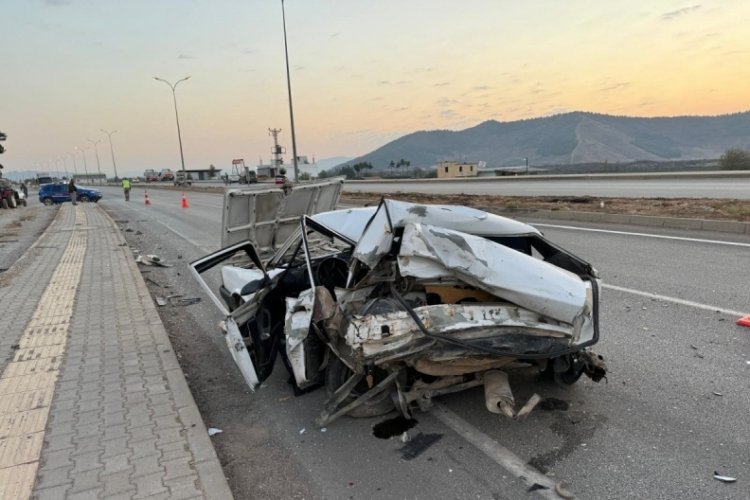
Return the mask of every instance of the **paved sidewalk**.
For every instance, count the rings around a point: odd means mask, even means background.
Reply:
[[[124,498],[175,499],[192,498],[229,499],[233,498],[212,445],[154,305],[128,247],[111,218],[96,204],[63,205],[49,229],[10,270],[0,275],[0,315],[6,328],[0,330],[0,500],[33,498],[44,499]]]

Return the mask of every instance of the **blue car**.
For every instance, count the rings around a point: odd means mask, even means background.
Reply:
[[[54,182],[56,183],[42,184],[39,191],[39,201],[45,205],[51,205],[55,203],[70,202],[72,199],[68,190],[68,184],[61,182]],[[76,186],[76,195],[77,201],[84,202],[98,202],[102,197],[102,192],[95,190]]]

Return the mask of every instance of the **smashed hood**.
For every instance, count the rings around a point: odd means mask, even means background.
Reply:
[[[587,301],[588,285],[575,275],[530,256],[484,238],[440,227],[423,224],[406,224],[398,257],[398,264],[401,275],[424,279],[436,279],[451,276],[496,296],[553,319],[572,324],[579,315],[586,313],[585,306]]]
[[[468,207],[455,205],[426,205],[383,199],[360,238],[354,253],[356,259],[372,267],[385,255],[390,251],[395,231],[409,224],[425,224],[483,236],[518,236],[541,235],[539,231],[532,226],[513,220]]]

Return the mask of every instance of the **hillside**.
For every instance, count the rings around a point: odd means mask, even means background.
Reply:
[[[372,163],[376,169],[383,169],[392,161],[409,160],[414,167],[427,167],[444,160],[460,160],[470,162],[486,161],[489,167],[523,165],[525,156],[531,165],[565,165],[596,162],[621,163],[640,161],[678,161],[716,159],[730,147],[750,148],[750,112],[708,117],[691,116],[648,118],[616,116],[583,112],[574,112],[547,117],[508,122],[486,121],[474,127],[459,131],[440,130],[415,132],[393,141],[366,155],[350,160],[347,165],[363,161]]]

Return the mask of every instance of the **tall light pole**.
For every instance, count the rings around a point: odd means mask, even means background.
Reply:
[[[118,130],[114,130],[110,132],[104,129],[99,129],[108,136],[109,140],[110,147],[113,166],[114,171],[115,181],[116,182],[118,181],[118,177],[113,149],[111,137],[113,134],[118,132]]]
[[[179,146],[180,150],[182,171],[183,175],[183,179],[188,179],[185,171],[185,167],[183,149],[182,145],[180,127],[177,107],[176,96],[175,91],[176,87],[180,82],[188,80],[190,76],[186,77],[177,81],[174,85],[167,81],[158,77],[153,77],[155,80],[163,82],[169,86],[172,89],[175,112],[177,126]]]
[[[72,157],[74,165],[74,177],[78,175],[77,170],[77,165],[75,159],[75,152],[73,153],[66,153]]]
[[[62,159],[64,163],[65,177],[68,178],[69,178],[69,173],[67,169],[67,158],[66,156],[62,156],[58,158],[60,158]]]
[[[293,158],[294,173],[296,182],[299,182],[298,167],[296,144],[296,139],[294,121],[293,110],[290,75],[288,51],[285,19],[284,0],[281,0],[284,41],[285,48],[286,68],[288,89],[289,109],[290,113],[291,131]]]
[[[102,141],[98,139],[96,141],[89,139],[88,138],[88,142],[92,143],[94,147],[95,151],[97,166],[97,170],[98,170],[100,185],[101,183],[101,174],[100,163],[98,153],[98,149],[97,145]]]
[[[89,180],[88,176],[86,156],[85,154],[86,148],[80,149],[76,147],[75,149],[76,149],[81,152],[83,158],[85,173],[85,177],[87,183]]]

